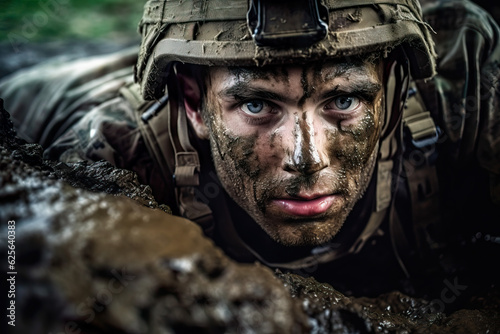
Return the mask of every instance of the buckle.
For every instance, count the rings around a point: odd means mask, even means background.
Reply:
[[[421,112],[404,118],[404,123],[409,131],[411,135],[411,142],[415,147],[420,148],[434,144],[437,142],[441,133],[440,129],[435,124],[429,112]]]
[[[199,184],[199,174],[200,164],[198,154],[195,152],[177,152],[175,158],[175,169],[172,178],[175,187],[198,186]]]
[[[324,5],[320,4],[320,0],[294,0],[287,2],[280,0],[250,0],[247,16],[247,21],[248,27],[257,46],[288,47],[292,46],[299,47],[307,47],[325,38],[328,32],[328,10]]]
[[[437,143],[439,139],[441,133],[441,129],[438,127],[436,127],[435,133],[430,136],[432,137],[427,137],[419,140],[413,139],[411,141],[413,145],[417,148],[422,148],[424,147],[433,145]]]

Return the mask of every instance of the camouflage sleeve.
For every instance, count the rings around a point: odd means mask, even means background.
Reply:
[[[105,160],[117,167],[133,171],[137,174],[140,183],[151,186],[154,196],[159,203],[166,204],[172,209],[174,214],[178,214],[173,190],[169,188],[163,177],[161,167],[151,156],[135,119],[135,110],[129,101],[119,94],[117,96],[94,107],[89,111],[74,125],[45,150],[44,158],[66,162],[74,162],[83,160],[94,161]]]
[[[127,164],[124,161],[127,151],[133,150],[140,138],[140,132],[133,118],[133,110],[129,103],[120,96],[118,96],[95,107],[88,112],[74,125],[63,135],[56,140],[45,152],[45,157],[52,160],[57,160],[65,162],[74,162],[82,160],[88,160],[92,161],[105,160],[116,166],[122,167]]]
[[[124,85],[133,81],[133,66],[136,60],[138,51],[136,47],[131,47],[114,53],[94,56],[68,61],[57,57],[32,67],[21,70],[0,80],[0,96],[4,99],[6,108],[10,114],[18,135],[29,142],[35,142],[40,144],[44,147],[48,147],[82,117],[94,107],[118,95],[118,90]]]
[[[132,103],[122,95],[121,89],[133,83],[133,67],[137,58],[137,47],[132,47],[115,53],[79,59],[72,61],[42,64],[0,80],[0,95],[4,98],[18,134],[30,142],[37,142],[45,148],[44,157],[51,160],[66,162],[106,160],[117,167],[134,171],[142,184],[152,185],[153,193],[158,202],[168,205],[173,208],[176,204],[173,190],[165,180],[160,166],[151,155],[136,122],[136,110]]]
[[[470,166],[477,164],[489,173],[491,199],[500,205],[500,60],[500,46],[499,42],[500,32],[498,25],[486,11],[469,1],[438,1],[424,8],[425,18],[436,31],[435,42],[438,55],[438,75],[434,80],[437,92],[437,109],[441,110],[438,122],[445,135],[443,146],[448,157],[448,169],[452,171],[460,166]]]

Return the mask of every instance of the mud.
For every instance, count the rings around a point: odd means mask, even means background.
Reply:
[[[243,265],[231,261],[203,235],[199,227],[189,221],[169,215],[154,200],[148,187],[139,184],[134,174],[103,163],[64,164],[43,160],[41,147],[17,139],[0,99],[0,219],[2,226],[2,236],[6,236],[7,221],[16,220],[16,236],[15,333],[330,333],[500,333],[499,295],[477,297],[474,309],[462,309],[448,315],[434,311],[431,302],[406,296],[395,292],[373,298],[348,298],[328,285],[309,278],[273,271],[259,265]],[[0,248],[4,255],[7,251],[7,238],[1,237]],[[6,261],[2,261],[2,271],[7,273]]]

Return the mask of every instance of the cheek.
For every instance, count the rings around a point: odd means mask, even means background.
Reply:
[[[261,134],[257,143],[257,149],[259,153],[259,158],[263,163],[265,169],[271,169],[280,166],[284,156],[286,155],[286,146],[284,140],[286,140],[281,133],[275,131],[270,134]]]
[[[256,179],[266,171],[273,171],[281,165],[281,161],[285,153],[283,146],[281,134],[271,133],[261,133],[254,131],[247,134],[243,134],[234,130],[228,122],[227,116],[220,113],[214,113],[214,116],[210,118],[210,135],[212,144],[212,153],[219,156],[218,163],[220,167],[224,166],[226,173],[239,177],[246,176],[252,179]]]
[[[221,149],[224,159],[229,160],[225,163],[230,163],[238,174],[242,174],[247,176],[252,179],[256,179],[267,172],[272,171],[279,168],[284,152],[281,141],[280,136],[267,135],[256,132],[251,135],[243,136],[238,136],[232,135],[229,131],[225,131],[218,139],[221,144]]]
[[[340,127],[340,131],[333,131],[327,132],[327,139],[329,143],[329,152],[332,159],[336,159],[340,162],[341,168],[345,171],[360,171],[366,166],[372,154],[378,140],[380,129],[380,119],[378,109],[375,113],[368,109],[364,116],[354,125],[347,127]]]

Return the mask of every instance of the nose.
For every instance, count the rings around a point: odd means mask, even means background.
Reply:
[[[306,112],[302,112],[302,116],[295,114],[295,121],[293,133],[294,141],[293,149],[288,152],[284,166],[284,171],[306,174],[314,174],[327,166],[327,163],[318,150],[315,133],[315,131],[312,120],[308,117]]]

